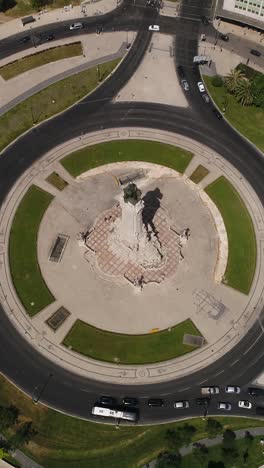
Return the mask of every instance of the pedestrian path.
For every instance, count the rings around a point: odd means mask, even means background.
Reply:
[[[234,431],[237,439],[241,439],[245,437],[245,432],[248,431],[254,437],[264,435],[264,427],[257,427],[255,428],[243,429]],[[215,437],[216,438],[208,439],[209,438],[202,439],[196,442],[205,445],[206,447],[210,447],[221,444],[223,438],[222,434]],[[182,456],[184,456],[190,454],[193,450],[193,444],[190,444],[187,446],[182,447],[179,451]],[[154,460],[148,464],[144,465],[144,467],[142,468],[154,468],[156,464],[156,460]]]
[[[122,2],[122,0],[98,0],[94,2],[85,2],[81,5],[70,7],[72,6],[51,10],[43,10],[38,13],[32,14],[36,21],[27,25],[23,26],[20,18],[9,21],[0,25],[0,40],[6,37],[22,32],[27,32],[37,27],[58,22],[83,18],[87,17],[104,15],[117,8]]]

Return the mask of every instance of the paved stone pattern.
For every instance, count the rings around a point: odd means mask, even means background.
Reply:
[[[119,257],[113,253],[108,242],[109,235],[115,221],[121,214],[121,209],[119,203],[100,215],[93,230],[87,239],[86,244],[91,250],[95,252],[99,268],[106,274],[110,276],[124,277],[131,283],[137,285],[143,275],[143,282],[148,283],[152,282],[159,283],[176,273],[180,252],[179,237],[169,226],[166,217],[165,211],[161,208],[156,211],[153,222],[158,233],[158,237],[163,249],[166,253],[166,260],[162,267],[148,269]]]

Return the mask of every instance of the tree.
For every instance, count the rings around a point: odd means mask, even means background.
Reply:
[[[247,448],[245,452],[243,454],[243,462],[246,463],[247,463],[249,457],[248,448]]]
[[[194,447],[193,454],[195,457],[195,459],[197,459],[202,463],[203,461],[203,465],[208,455],[208,449],[206,445],[201,443],[197,443],[193,444]]]
[[[222,451],[223,456],[228,462],[232,462],[237,458],[239,454],[236,447],[236,436],[235,432],[230,429],[226,429],[223,434],[223,438]]]
[[[210,460],[208,463],[207,468],[225,468],[225,464],[221,461],[214,461]]]
[[[181,463],[181,456],[179,452],[174,452],[172,453],[168,452],[164,452],[159,454],[155,467],[158,468],[175,468],[180,467]]]
[[[246,430],[245,432],[245,436],[244,439],[245,437],[245,441],[248,445],[249,444],[254,440],[254,438],[250,432]]]
[[[208,418],[206,422],[206,425],[205,429],[207,433],[210,438],[214,437],[220,433],[221,433],[223,428],[221,423],[218,421],[212,418]]]
[[[243,81],[244,81],[244,73],[239,69],[232,69],[229,74],[225,77],[225,84],[228,90],[232,93],[234,93],[237,89],[239,84]]]
[[[190,443],[195,432],[196,432],[196,428],[188,423],[187,423],[182,426],[181,426],[176,429],[171,429],[167,430],[165,435],[165,439],[169,448],[176,450],[183,446],[184,445],[186,445]]]
[[[212,85],[215,87],[219,87],[223,86],[223,79],[219,76],[217,75],[213,77],[212,80]]]
[[[234,447],[235,441],[236,440],[236,436],[235,432],[230,429],[226,429],[223,434],[223,445],[227,447]]]
[[[23,445],[28,443],[37,433],[37,432],[32,426],[32,421],[28,422],[30,421],[23,423],[17,430],[15,435],[11,437],[9,441],[11,445],[14,449],[17,448],[21,447]]]
[[[16,4],[16,1],[14,0],[0,0],[0,12],[4,12],[9,9],[13,8]]]
[[[19,412],[19,410],[14,406],[12,405],[8,407],[0,406],[0,431],[2,431],[15,424],[16,424],[18,418]]]
[[[256,93],[255,92],[255,87],[253,82],[249,80],[246,79],[239,82],[235,91],[235,95],[238,102],[240,102],[243,106],[247,106],[253,104],[255,97]]]

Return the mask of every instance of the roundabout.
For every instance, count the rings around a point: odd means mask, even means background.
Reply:
[[[262,251],[258,251],[256,270],[248,270],[248,286],[238,282],[234,275],[234,261],[232,235],[223,207],[213,200],[210,189],[225,180],[233,186],[229,199],[230,204],[239,196],[241,201],[236,215],[247,218],[246,239],[255,232],[240,261],[254,265],[255,240],[260,243],[258,220],[263,217],[262,205],[250,185],[241,180],[241,174],[218,154],[188,138],[166,132],[129,128],[125,130],[112,129],[110,133],[95,132],[56,147],[46,154],[16,182],[1,211],[1,228],[7,243],[2,247],[6,280],[2,282],[2,291],[8,305],[6,312],[28,343],[50,360],[72,372],[104,382],[137,385],[165,382],[200,371],[226,354],[240,341],[254,323],[260,312],[263,291],[262,280],[263,274]],[[131,180],[136,181],[147,209],[154,210],[151,219],[157,230],[165,258],[162,264],[150,269],[152,278],[139,287],[137,270],[131,281],[125,263],[102,233],[110,233],[120,213],[123,187],[128,187]],[[23,237],[32,252],[32,241],[26,239],[28,226],[21,234],[18,220],[28,220],[34,206],[25,201],[33,186],[39,197],[48,195],[49,199],[36,225],[37,246],[35,271],[39,268],[39,284],[32,289],[27,253],[22,251],[24,258],[24,270],[15,275],[16,263],[21,269],[21,259],[14,257],[19,251]],[[167,164],[173,161],[174,169],[165,166],[143,161],[122,162],[133,144],[136,156],[144,146],[144,159],[155,159],[155,152],[167,154]],[[207,168],[207,174],[197,184],[192,181],[193,175],[199,166]],[[100,155],[108,151],[108,162],[113,158],[119,161],[89,169],[100,161]],[[58,237],[66,240],[57,258],[51,259]],[[60,190],[48,181],[54,172],[64,182]],[[42,304],[37,303],[41,287],[46,295]],[[175,256],[175,268],[171,269],[169,258]],[[180,239],[187,227],[189,231],[188,239]],[[96,255],[105,259],[100,266]],[[83,240],[82,232],[86,232],[86,245]],[[157,223],[164,219],[164,229]],[[180,336],[176,325],[183,327]],[[24,297],[25,291],[30,291],[30,297]],[[241,246],[242,238],[235,239]],[[173,345],[174,332],[177,344]],[[8,266],[11,261],[11,274]],[[8,249],[9,234],[11,241]]]

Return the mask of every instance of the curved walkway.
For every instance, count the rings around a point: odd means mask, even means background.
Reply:
[[[238,430],[234,431],[237,439],[241,439],[244,438],[245,434],[246,431],[250,432],[252,436],[256,437],[257,436],[264,435],[264,427],[255,427],[257,428],[253,428]],[[206,447],[210,447],[221,444],[223,440],[223,436],[222,435],[218,435],[217,437],[210,439],[206,438],[198,441],[195,443],[199,443],[205,445]],[[187,446],[182,447],[179,451],[182,456],[184,456],[190,454],[193,450],[193,444],[190,444]],[[156,460],[153,460],[152,462],[144,466],[143,468],[154,468],[156,464]]]
[[[39,161],[33,165],[13,187],[1,210],[1,223],[0,230],[3,234],[4,241],[1,245],[1,256],[3,260],[2,272],[4,277],[1,294],[7,315],[32,346],[54,362],[73,372],[103,381],[124,384],[142,384],[163,382],[191,374],[214,362],[230,350],[240,340],[259,317],[261,310],[263,298],[263,279],[264,270],[262,242],[262,231],[258,224],[263,218],[263,207],[252,188],[231,165],[216,153],[203,145],[188,138],[167,132],[148,129],[139,129],[125,128],[91,133],[70,141],[53,149]],[[86,359],[52,342],[44,329],[38,326],[38,316],[34,322],[25,314],[18,301],[11,280],[8,265],[8,237],[14,212],[19,201],[30,185],[37,174],[46,170],[64,156],[84,146],[110,140],[127,138],[146,139],[174,144],[194,153],[195,157],[186,172],[185,179],[189,176],[198,164],[202,163],[209,167],[211,172],[204,182],[194,188],[199,191],[202,187],[220,175],[226,175],[244,199],[253,221],[256,233],[259,253],[255,278],[249,296],[245,296],[242,308],[240,298],[245,295],[236,292],[234,304],[230,303],[230,309],[232,317],[230,328],[226,330],[222,337],[211,343],[203,348],[176,360],[157,365],[139,366],[131,366],[109,365]],[[223,297],[230,288],[223,287]]]

